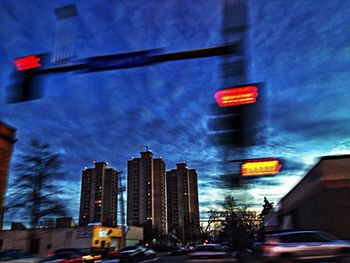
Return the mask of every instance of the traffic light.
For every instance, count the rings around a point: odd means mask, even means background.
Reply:
[[[274,175],[278,174],[282,166],[279,160],[275,158],[261,158],[259,159],[252,159],[244,161],[241,165],[241,173],[243,177],[259,176],[268,175]]]
[[[248,84],[231,87],[227,89],[222,89],[216,92],[214,96],[217,103],[212,105],[212,115],[208,122],[208,128],[212,131],[210,135],[215,145],[231,145],[239,147],[250,146],[263,143],[263,138],[262,134],[263,124],[261,111],[263,110],[263,91],[261,82],[254,84]]]
[[[256,103],[256,101],[258,94],[257,86],[253,85],[247,85],[249,86],[237,87],[231,88],[217,91],[214,96],[216,100],[218,105],[221,107],[226,107],[242,105]]]
[[[14,103],[37,99],[41,97],[41,88],[40,69],[44,66],[47,56],[46,54],[39,54],[37,55],[32,55],[19,58],[14,60],[15,70],[12,74],[12,84],[8,87],[7,94],[7,103]]]

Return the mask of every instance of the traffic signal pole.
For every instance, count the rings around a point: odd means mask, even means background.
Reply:
[[[40,85],[33,85],[37,76],[49,74],[64,73],[68,72],[89,73],[101,71],[116,70],[131,68],[148,66],[161,63],[180,60],[194,59],[217,56],[221,56],[237,54],[241,48],[239,42],[235,42],[230,44],[202,49],[191,50],[169,53],[159,54],[159,49],[155,49],[132,52],[90,57],[75,61],[70,61],[68,65],[59,65],[49,62],[49,53],[33,55],[15,59],[14,63],[17,69],[15,73],[16,77],[13,84],[8,91],[7,102],[12,103],[21,102],[39,98]]]
[[[141,67],[159,63],[181,60],[193,59],[217,56],[231,55],[236,53],[240,50],[239,43],[235,43],[231,44],[201,49],[154,55],[148,55],[148,50],[144,51],[125,53],[111,54],[109,55],[92,57],[80,60],[83,62],[78,62],[71,65],[50,67],[35,70],[32,75],[38,75],[69,72],[76,71],[85,71],[82,73],[86,73],[98,71],[115,70],[136,67]],[[103,65],[104,62],[111,64],[109,65]]]

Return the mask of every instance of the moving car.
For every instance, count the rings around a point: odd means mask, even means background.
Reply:
[[[188,253],[189,251],[188,247],[184,246],[179,246],[171,250],[171,255],[182,255]]]
[[[0,253],[0,262],[13,263],[35,263],[39,261],[39,259],[31,255],[20,250],[16,250],[14,249],[12,250],[1,250]]]
[[[40,262],[47,263],[84,263],[84,260],[81,255],[77,254],[73,252],[66,252],[68,253],[64,253],[50,256],[47,258],[40,261]]]
[[[187,260],[187,262],[192,263],[207,263],[205,262],[221,263],[236,262],[235,258],[231,257],[228,246],[227,246],[220,244],[208,244],[204,245],[201,245],[197,246],[197,250],[195,252],[189,253]]]
[[[51,263],[51,262],[60,263],[92,263],[97,261],[102,258],[100,253],[95,253],[92,249],[88,248],[62,248],[56,250],[48,255],[48,257],[40,262]]]
[[[284,262],[298,260],[313,260],[338,259],[345,258],[350,256],[350,241],[340,240],[332,235],[325,232],[317,231],[293,231],[291,232],[276,233],[274,234],[266,235],[265,242],[257,245],[256,249],[263,261],[271,261],[280,260]]]
[[[157,258],[156,257],[156,253],[153,249],[149,248],[147,248],[144,252],[144,257],[146,260],[151,259]]]
[[[120,251],[119,256],[120,262],[137,262],[145,259],[145,255],[144,253],[146,250],[146,248],[142,246],[138,246],[134,245],[136,246],[129,246],[125,247]]]

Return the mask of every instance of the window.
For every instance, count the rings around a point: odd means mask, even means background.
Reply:
[[[29,253],[34,254],[38,254],[40,251],[40,239],[38,238],[34,238],[30,240],[30,244]]]

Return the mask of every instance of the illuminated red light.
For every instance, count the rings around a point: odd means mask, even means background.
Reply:
[[[280,160],[274,159],[257,159],[253,160],[245,161],[241,166],[242,177],[243,176],[250,176],[269,175],[273,175],[278,174],[280,169],[282,166],[279,161]]]
[[[24,70],[33,69],[41,66],[40,62],[39,64],[40,59],[41,58],[34,55],[32,55],[30,56],[24,57],[16,59],[14,62],[14,63],[16,66],[17,70]]]
[[[215,93],[215,98],[219,106],[222,107],[234,106],[248,104],[255,103],[258,95],[257,87],[255,86],[247,86],[243,87],[237,87],[229,89],[220,90]]]

